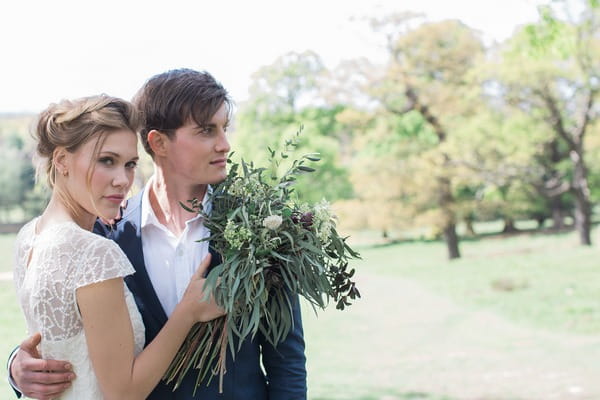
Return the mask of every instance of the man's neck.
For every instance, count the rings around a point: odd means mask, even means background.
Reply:
[[[159,222],[172,232],[175,236],[179,237],[183,233],[187,221],[196,216],[196,214],[187,211],[182,207],[180,203],[185,203],[189,200],[196,198],[202,200],[206,192],[207,185],[194,185],[184,184],[178,181],[165,175],[163,171],[157,168],[155,172],[154,178],[149,188],[149,196],[150,204]]]

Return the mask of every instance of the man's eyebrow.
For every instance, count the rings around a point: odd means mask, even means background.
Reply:
[[[215,128],[219,125],[216,123],[211,122],[207,122],[201,125],[195,125],[193,128],[193,129],[198,130],[200,130],[208,128]],[[230,121],[227,121],[223,126],[227,127],[230,125]]]
[[[192,126],[192,129],[196,130],[200,130],[206,128],[208,126],[214,126],[214,124],[212,124],[209,122],[202,124],[196,124]]]

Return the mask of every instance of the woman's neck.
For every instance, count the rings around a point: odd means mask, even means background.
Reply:
[[[55,191],[54,191],[46,208],[42,214],[38,222],[37,227],[38,233],[50,226],[59,223],[70,221],[74,222],[84,229],[92,231],[96,219],[95,215],[90,214],[83,209],[79,207],[76,209],[72,209],[65,204],[65,203]]]

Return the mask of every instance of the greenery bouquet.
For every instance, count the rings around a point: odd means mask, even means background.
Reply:
[[[315,204],[301,203],[295,199],[293,185],[298,175],[315,171],[305,163],[319,161],[318,154],[309,154],[290,162],[288,152],[297,146],[299,131],[292,140],[287,141],[284,152],[277,152],[269,148],[271,168],[260,168],[246,162],[234,163],[230,156],[228,177],[214,188],[210,195],[212,210],[203,210],[201,201],[195,199],[183,206],[187,209],[202,214],[211,233],[210,245],[223,259],[207,276],[208,293],[213,293],[217,303],[226,310],[227,315],[207,323],[199,323],[192,330],[165,375],[166,382],[175,382],[175,389],[190,369],[198,369],[196,388],[207,375],[209,383],[213,376],[219,375],[221,392],[223,375],[226,371],[226,353],[228,346],[233,356],[247,337],[252,338],[260,331],[269,342],[275,346],[284,339],[293,327],[292,304],[297,294],[303,297],[316,309],[324,309],[332,299],[337,303],[336,308],[341,309],[350,304],[350,299],[360,298],[360,294],[352,278],[354,270],[348,270],[348,261],[360,257],[336,231],[336,219],[326,201]],[[276,172],[285,160],[286,172],[279,178]]]

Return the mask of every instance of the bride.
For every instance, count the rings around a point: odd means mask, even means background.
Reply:
[[[91,232],[97,217],[109,220],[118,215],[120,205],[131,187],[138,158],[136,132],[140,124],[140,116],[129,102],[105,94],[51,105],[40,114],[36,130],[37,153],[43,163],[52,192],[51,200],[42,215],[27,223],[18,234],[16,244],[15,282],[18,296],[30,334],[41,332],[40,352],[43,358],[69,360],[77,377],[61,399],[143,399],[151,392],[166,370],[190,329],[196,322],[209,320],[224,314],[211,298],[203,301],[203,275],[211,260],[205,259],[190,282],[183,298],[157,337],[144,350],[144,326],[132,296],[122,278],[134,272],[133,266],[115,243]]]

